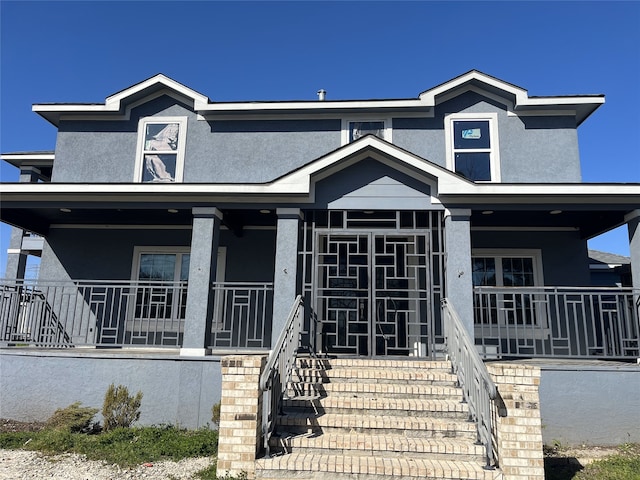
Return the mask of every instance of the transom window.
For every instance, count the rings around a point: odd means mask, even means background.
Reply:
[[[343,144],[349,143],[367,135],[371,134],[391,142],[391,119],[347,119],[343,121]]]
[[[135,181],[144,183],[153,182],[182,182],[183,172],[187,117],[148,117],[140,120],[138,132],[138,146],[135,173]]]
[[[447,161],[447,167],[469,180],[482,182],[499,181],[498,139],[495,133],[497,122],[497,114],[491,114],[480,116],[465,114],[457,114],[446,117],[445,128],[447,136],[447,148],[448,152]]]

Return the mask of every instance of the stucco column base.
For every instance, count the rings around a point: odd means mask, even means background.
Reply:
[[[244,471],[249,479],[255,479],[255,463],[256,457],[262,447],[262,393],[259,386],[260,376],[266,363],[266,356],[249,356],[236,355],[223,357],[221,361],[222,383],[222,388],[219,431],[217,472],[219,476],[229,475],[238,476]]]

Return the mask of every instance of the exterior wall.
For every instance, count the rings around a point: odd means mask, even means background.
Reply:
[[[617,445],[629,442],[640,442],[640,395],[640,365],[616,363],[599,362],[543,361],[531,361],[541,366],[540,397],[544,444],[551,444],[558,442],[565,445]]]
[[[393,119],[393,143],[441,166],[446,167],[446,152],[444,126],[445,116],[454,113],[497,113],[501,168],[501,181],[506,183],[555,182],[581,182],[580,165],[576,125],[574,118],[561,116],[549,117],[519,117],[508,114],[504,105],[472,92],[468,92],[438,106],[433,118],[419,119]]]
[[[133,109],[129,121],[61,121],[56,146],[56,158],[52,182],[133,182],[134,176],[139,118],[149,116],[188,116],[184,176],[184,183],[267,182],[285,174],[339,147],[341,135],[341,120],[249,121],[210,121],[198,120],[195,113],[172,98],[165,96]]]
[[[191,241],[191,228],[158,230],[154,229],[139,230],[131,229],[68,229],[52,228],[46,240],[42,255],[39,278],[43,280],[61,280],[76,279],[99,280],[126,280],[131,278],[134,246],[183,246],[189,248]],[[275,230],[254,230],[246,229],[240,239],[227,230],[221,230],[220,246],[227,246],[226,271],[226,281],[263,282],[273,281],[275,241]]]
[[[472,249],[540,249],[542,256],[544,281],[546,285],[561,286],[588,286],[590,282],[590,274],[588,264],[588,256],[586,240],[580,239],[579,232],[567,231],[552,232],[518,231],[476,231],[472,230]]]
[[[146,425],[167,423],[187,428],[199,428],[211,423],[211,407],[220,400],[221,384],[220,361],[217,357],[191,359],[168,354],[102,353],[98,351],[58,352],[36,351],[32,352],[0,350],[0,417],[28,421],[44,421],[57,409],[79,401],[85,406],[101,408],[107,388],[111,383],[125,385],[133,395],[139,390],[143,392],[140,423]]]
[[[132,230],[110,229],[66,229],[52,228],[47,238],[43,250],[40,271],[40,279],[45,280],[85,279],[92,280],[126,280],[131,278],[133,250],[133,246],[169,246],[190,245],[191,229],[177,230]]]
[[[142,116],[188,116],[184,176],[184,182],[257,183],[271,181],[341,146],[341,118],[309,120],[199,120],[189,107],[168,96],[164,96],[132,109],[129,120],[107,121],[69,120],[60,121],[52,182],[133,182],[139,121]],[[502,177],[502,182],[580,182],[580,168],[575,121],[569,117],[519,117],[508,114],[504,105],[470,91],[438,106],[434,118],[396,118],[392,119],[393,143],[441,166],[446,166],[444,116],[451,113],[497,113]]]

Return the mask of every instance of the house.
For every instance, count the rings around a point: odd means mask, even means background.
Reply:
[[[142,421],[197,426],[210,422],[210,408],[220,397],[220,358],[227,354],[266,354],[276,343],[298,294],[305,305],[302,348],[335,356],[439,358],[445,351],[443,299],[454,308],[484,359],[555,359],[635,361],[640,355],[640,184],[582,183],[577,130],[604,102],[603,95],[532,96],[524,89],[474,69],[408,99],[333,101],[321,94],[314,101],[218,102],[160,74],[118,92],[98,104],[35,104],[32,110],[58,129],[55,151],[6,153],[1,158],[20,169],[20,183],[2,183],[1,220],[14,226],[0,308],[2,416],[45,417],[56,408],[78,400],[98,406],[109,382],[123,383],[146,393]],[[629,232],[631,287],[592,287],[587,240],[626,223]],[[28,254],[42,256],[38,280],[24,280],[24,263]]]

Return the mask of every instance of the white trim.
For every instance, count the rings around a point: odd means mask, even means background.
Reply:
[[[190,254],[190,248],[187,246],[134,246],[133,251],[131,278],[133,282],[139,281],[140,256],[143,254],[174,254],[179,255]],[[180,263],[177,261],[174,272],[174,280],[172,281],[179,281],[179,278],[176,280],[176,275],[179,273]]]
[[[23,251],[19,248],[8,248],[6,252],[6,253],[10,255],[13,254],[21,254],[22,252]]]
[[[490,144],[490,148],[477,150],[473,149],[459,150],[470,153],[478,152],[490,154],[490,168],[491,178],[490,183],[501,182],[500,153],[498,127],[498,114],[495,112],[490,113],[455,113],[447,115],[444,117],[446,156],[446,164],[448,169],[455,173],[455,156],[456,150],[454,147],[454,130],[453,125],[455,121],[487,121],[489,125]],[[479,183],[489,183],[479,181]]]
[[[372,114],[370,115],[350,115],[342,117],[341,122],[341,145],[345,145],[354,141],[350,139],[350,124],[356,122],[383,122],[383,140],[392,143],[392,118]]]
[[[40,160],[52,161],[56,158],[54,153],[26,153],[14,153],[4,154],[0,155],[0,160],[11,161],[17,160],[22,161],[31,160],[35,160],[42,161]]]
[[[170,117],[153,116],[140,118],[138,125],[138,135],[133,182],[138,183],[153,183],[151,182],[142,182],[144,166],[144,158],[146,150],[144,149],[146,125],[155,124],[176,123],[179,125],[178,142],[177,150],[175,152],[176,157],[175,174],[174,182],[178,183],[183,181],[184,160],[186,148],[186,134],[188,117],[184,116]],[[160,151],[159,154],[164,154]]]
[[[208,355],[212,352],[205,348],[187,348],[181,347],[179,355],[182,357],[203,357]]]

